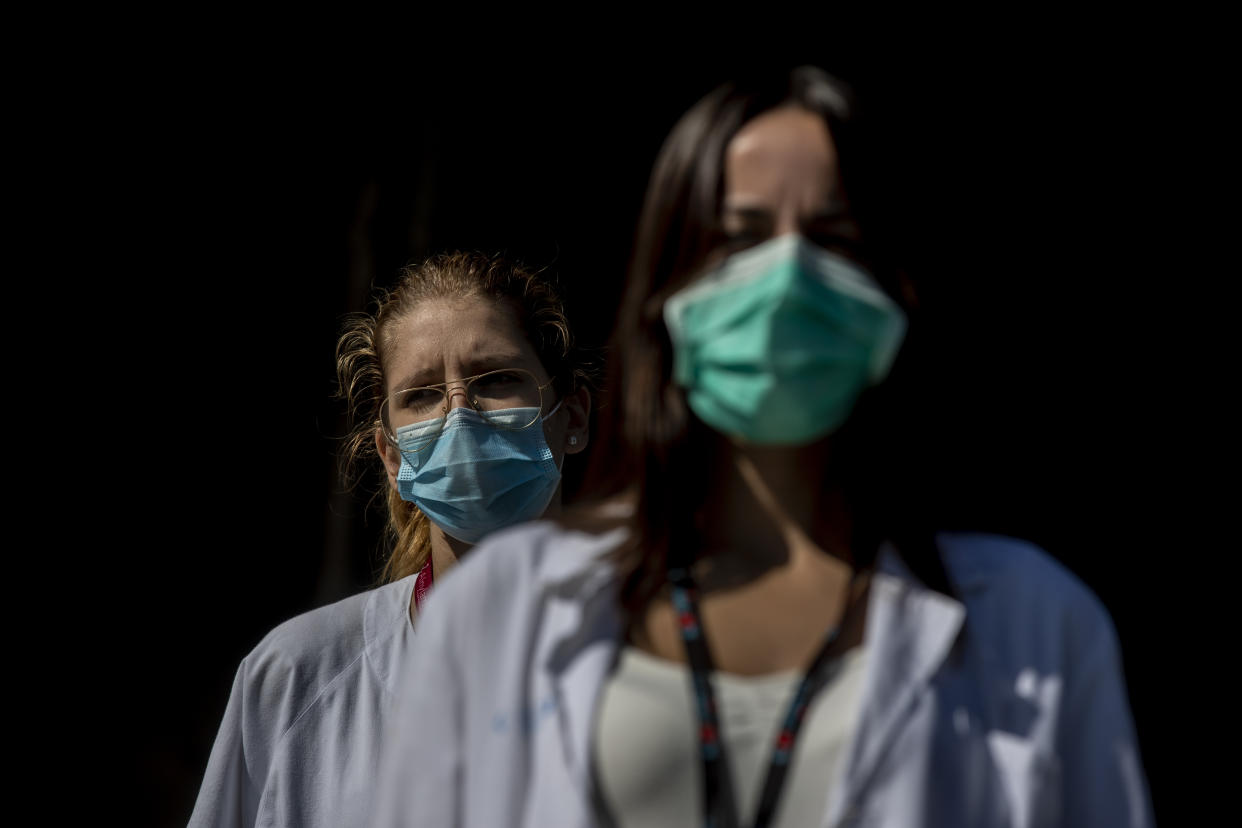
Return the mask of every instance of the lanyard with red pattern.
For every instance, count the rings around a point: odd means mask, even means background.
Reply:
[[[703,765],[703,811],[707,828],[737,828],[739,821],[724,744],[721,740],[715,699],[709,677],[713,669],[698,608],[697,589],[688,571],[680,567],[669,570],[673,601],[692,676],[700,726],[700,753]],[[794,745],[808,705],[814,693],[822,684],[817,682],[829,660],[829,653],[841,632],[839,623],[829,631],[798,685],[777,736],[754,823],[756,827],[769,825],[774,817],[787,774]],[[846,594],[852,596],[856,577],[855,573]]]
[[[414,594],[416,611],[421,611],[421,606],[429,589],[432,587],[433,580],[432,562],[430,556],[427,561],[416,577],[414,588]]]

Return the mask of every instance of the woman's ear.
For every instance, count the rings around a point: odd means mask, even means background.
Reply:
[[[397,477],[400,467],[400,453],[396,447],[392,445],[386,437],[381,426],[377,426],[375,430],[375,439],[377,452],[384,464],[390,484],[393,489],[397,489]]]
[[[589,440],[589,422],[591,407],[591,396],[589,390],[584,387],[579,387],[564,398],[563,407],[568,413],[569,417],[565,433],[564,444],[564,453],[569,454],[577,454],[585,449]]]

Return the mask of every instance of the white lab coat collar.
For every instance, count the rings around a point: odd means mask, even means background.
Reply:
[[[829,821],[832,825],[863,792],[885,752],[912,711],[918,697],[949,654],[966,615],[963,603],[924,586],[908,569],[892,547],[886,544],[880,551],[869,595],[865,645],[869,651],[859,720]],[[598,546],[580,557],[549,560],[541,578],[549,599],[548,629],[566,631],[549,643],[545,665],[554,682],[561,740],[568,770],[587,800],[591,789],[590,754],[591,732],[597,698],[617,655],[623,626],[614,595],[615,569],[601,558],[625,537],[623,529],[600,536]]]
[[[887,544],[880,551],[870,590],[864,645],[868,655],[862,702],[856,730],[840,782],[840,794],[834,797],[829,823],[833,825],[864,791],[881,759],[913,709],[918,697],[949,654],[966,615],[963,603],[923,585],[907,568],[892,546]]]

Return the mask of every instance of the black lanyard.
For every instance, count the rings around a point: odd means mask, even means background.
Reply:
[[[691,671],[698,711],[700,748],[703,767],[703,806],[706,828],[739,828],[739,819],[726,754],[721,738],[715,699],[709,677],[713,669],[698,608],[697,589],[687,569],[669,569],[672,598]],[[769,825],[774,815],[786,778],[795,742],[812,695],[815,680],[828,661],[828,655],[840,632],[840,623],[830,630],[798,685],[775,741],[754,824],[758,828]],[[857,572],[851,579],[847,594],[852,598]]]

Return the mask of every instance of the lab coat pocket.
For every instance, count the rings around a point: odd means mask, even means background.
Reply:
[[[1038,828],[1057,824],[1060,811],[1061,774],[1059,761],[1039,743],[1005,731],[992,731],[987,734],[988,746],[996,767],[1005,798],[1008,803],[1013,828]]]

